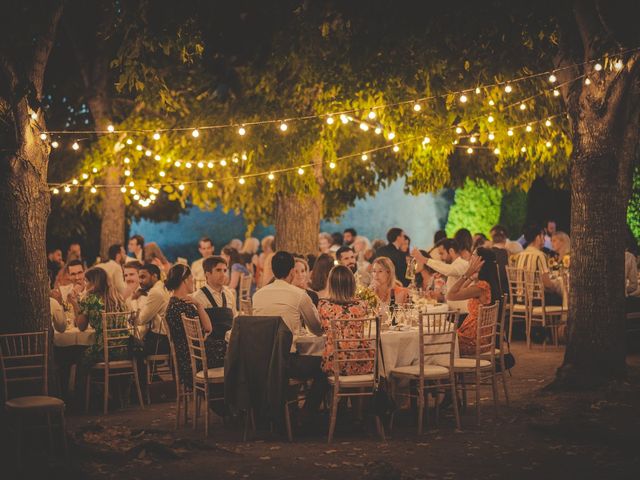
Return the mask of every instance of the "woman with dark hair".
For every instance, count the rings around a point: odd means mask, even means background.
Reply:
[[[210,319],[203,306],[190,297],[194,290],[193,279],[189,266],[177,264],[170,269],[165,282],[165,287],[172,292],[166,309],[165,320],[169,329],[176,354],[181,383],[188,389],[192,389],[192,376],[190,356],[182,320],[182,314],[190,318],[199,318],[205,339],[205,347],[207,355],[207,368],[215,368],[224,366],[224,358],[226,351],[226,342],[222,339],[216,339],[211,335],[213,328]]]
[[[330,272],[334,265],[334,259],[331,255],[322,253],[324,254],[319,255],[315,262],[310,279],[310,288],[317,293],[319,298],[326,298],[328,294],[327,285],[327,280]]]
[[[454,238],[457,242],[460,249],[460,255],[463,259],[468,260],[470,259],[473,248],[473,238],[470,231],[466,228],[462,228],[455,232]]]
[[[247,260],[251,263],[251,258],[248,258],[238,252],[234,247],[227,246],[222,249],[221,256],[225,259],[230,267],[230,277],[228,287],[236,291],[236,308],[239,308],[240,292],[240,281],[243,275],[252,275],[247,265]],[[255,284],[252,280],[250,294],[251,298],[255,292]]]
[[[458,338],[461,356],[475,356],[477,340],[477,323],[480,305],[488,305],[500,299],[500,292],[497,273],[495,253],[489,249],[479,248],[472,257],[466,273],[455,283],[447,294],[447,300],[459,301],[468,299],[468,314],[458,330]]]

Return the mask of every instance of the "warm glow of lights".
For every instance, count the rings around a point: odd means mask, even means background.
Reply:
[[[45,140],[47,139],[47,135],[45,133],[41,133],[40,135],[40,139],[44,141]]]
[[[189,169],[193,166],[192,165],[191,162],[186,162],[185,165],[186,168]]]
[[[547,141],[545,145],[546,145],[547,148],[549,148],[553,145],[552,144],[550,141]]]
[[[77,141],[72,144],[72,149],[76,151],[79,150],[80,147]]]
[[[179,168],[182,164],[179,160],[177,160],[174,162],[174,166]]]
[[[125,170],[124,173],[125,176],[129,176],[131,175],[131,171],[129,170]]]
[[[461,127],[456,127],[455,131],[457,134],[461,134],[463,130],[462,129]]]
[[[161,160],[161,156],[157,154],[154,156],[154,160],[156,161],[160,161]]]
[[[197,129],[193,129],[195,130],[192,130],[191,134],[193,138],[198,138],[200,134],[199,130]]]
[[[145,156],[150,157],[152,155],[152,151],[150,150],[146,150],[145,152]]]
[[[423,145],[429,144],[431,140],[430,139],[428,136],[426,138],[425,136],[422,142]]]
[[[137,145],[136,148],[137,151],[142,151],[143,149],[142,145]]]
[[[271,173],[269,173],[267,178],[271,181],[273,181],[275,179],[275,175],[274,174],[270,172]]]
[[[511,129],[510,128],[507,132],[508,137],[509,136],[513,136],[514,134],[513,130]]]
[[[70,188],[69,186],[65,186],[64,188],[64,192],[67,193],[69,193],[71,189]]]
[[[107,130],[109,133],[113,133],[115,130],[115,129],[113,125],[109,125],[107,126]]]
[[[393,150],[393,151],[397,153],[397,151],[398,153],[400,149],[398,145],[394,145]]]
[[[471,143],[475,143],[477,142],[477,138],[475,136],[471,136],[473,137],[469,137],[471,138],[469,139]]]
[[[467,147],[467,153],[469,154],[473,154],[474,151],[473,148],[469,147],[468,149]]]
[[[521,110],[526,110],[527,106],[526,108],[526,104],[522,103],[522,105],[521,103],[519,107],[520,109]]]
[[[123,161],[124,161],[125,164],[129,164],[130,163],[130,159],[127,157],[125,157]]]
[[[603,67],[602,66],[600,63],[596,63],[594,67],[595,70],[597,71],[601,71]]]
[[[301,166],[297,171],[299,175],[300,175],[304,174],[304,170]]]
[[[72,181],[73,186],[74,185],[78,185],[78,180],[74,178]]]
[[[180,184],[178,187],[179,190],[184,191],[185,187],[184,184]]]
[[[197,164],[198,169],[199,168],[203,168],[204,167],[204,163],[201,161],[200,160]]]
[[[93,194],[97,193],[97,189],[95,187],[91,187],[90,192]]]
[[[589,85],[591,84],[591,80],[588,78],[586,78],[584,82],[585,85]]]
[[[494,106],[495,104],[496,103],[492,100],[488,100],[490,101],[488,102],[490,106]]]
[[[285,122],[281,123],[279,127],[282,132],[286,132],[288,128],[288,126]]]
[[[524,146],[522,147],[521,147],[520,151],[523,153],[527,152],[526,151],[526,147]]]
[[[336,165],[334,162],[330,162],[329,164],[329,168],[332,169],[333,169],[337,166]]]
[[[127,188],[123,186],[123,187],[120,188],[120,190],[122,193],[126,193],[127,192]]]
[[[129,146],[130,145],[133,143],[133,140],[129,138],[129,139],[126,140],[126,142]]]
[[[54,148],[54,149],[59,147],[59,143],[57,141],[53,141],[51,144],[52,148]]]
[[[555,83],[557,81],[557,77],[553,74],[551,74],[548,79],[550,81],[548,82]]]
[[[140,199],[140,198],[139,194],[136,193],[133,197],[136,201]]]
[[[57,188],[53,188],[52,193],[55,195],[59,194],[59,189]]]
[[[553,95],[556,97],[560,96],[560,91],[556,89],[553,90]]]
[[[243,177],[240,177],[238,181],[240,183],[238,184],[244,185],[246,181]]]
[[[89,175],[87,173],[83,173],[82,175],[82,179],[85,180],[89,178]]]
[[[364,131],[368,131],[369,130],[369,126],[366,123],[362,122],[361,122],[359,126],[360,129]]]
[[[468,101],[468,97],[467,96],[463,94],[464,95],[461,95],[459,100],[460,100],[461,103],[466,103]]]
[[[159,140],[160,138],[160,133],[156,132],[157,133],[154,133],[152,138],[155,140]]]
[[[493,153],[497,155],[500,154],[500,150],[497,146],[493,151]]]
[[[527,125],[525,128],[526,132],[530,132],[532,131],[532,127],[531,125]]]
[[[213,187],[213,183],[210,181],[208,181],[206,185],[207,188],[211,189]]]
[[[128,187],[134,187],[135,183],[134,181],[130,181],[128,185],[130,186]]]
[[[512,87],[510,85],[506,85],[504,89],[505,92],[508,93],[512,92]]]
[[[349,118],[345,114],[341,114],[340,117],[340,119],[343,124],[347,124],[349,122]]]
[[[94,167],[93,166],[92,171],[94,174],[98,172],[98,168],[97,167]]]
[[[489,123],[493,123],[495,119],[492,115],[489,115],[487,119],[487,120]]]
[[[220,162],[220,165],[224,167],[225,166],[227,165],[227,161],[224,159],[223,158]]]
[[[238,157],[233,156],[235,157],[232,158],[232,162],[236,164],[240,162],[239,161]]]
[[[369,157],[368,156],[366,153],[361,155],[361,160],[363,161],[367,161]]]
[[[495,134],[492,132],[490,132],[488,136],[489,141],[490,140],[494,140],[495,138]]]
[[[334,118],[332,116],[328,116],[326,120],[327,124],[331,125],[334,124]]]
[[[481,93],[481,89],[478,87],[476,87],[475,92],[476,94],[480,94]]]
[[[370,120],[374,120],[376,117],[376,113],[374,111],[370,111],[368,114],[368,117]]]
[[[623,62],[621,60],[617,60],[613,65],[614,65],[615,70],[619,71],[622,70],[623,66]]]
[[[380,135],[382,132],[382,128],[378,127],[376,127],[374,131],[376,133],[374,134]]]
[[[550,127],[552,124],[551,120],[549,119],[548,118],[545,122],[545,126]]]
[[[238,133],[240,136],[244,136],[246,133],[246,129],[244,127],[240,127],[238,130]]]
[[[388,140],[393,140],[395,137],[396,136],[394,132],[390,132],[388,135]]]
[[[160,177],[165,177],[166,173],[164,171],[160,171],[159,174]]]
[[[413,109],[415,112],[419,112],[420,111],[422,107],[421,107],[420,103],[418,103],[416,102],[413,107]]]
[[[33,112],[30,115],[30,116],[32,120],[37,120],[38,116],[37,118],[37,113]]]

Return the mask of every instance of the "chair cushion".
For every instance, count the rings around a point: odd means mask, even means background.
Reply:
[[[475,369],[476,367],[476,358],[455,358],[454,361],[454,370]],[[491,361],[481,359],[479,363],[480,368],[485,368],[491,366]]]
[[[526,308],[524,304],[515,304],[509,308],[512,309],[510,310],[521,312],[525,312],[526,310]]]
[[[359,375],[339,376],[339,380],[340,384],[349,387],[371,386],[374,382],[374,374],[365,374]],[[331,385],[335,384],[335,379],[332,375],[328,380]]]
[[[445,378],[449,376],[449,369],[443,366],[435,365],[424,365],[424,374],[425,378]],[[391,369],[391,373],[395,375],[405,375],[417,377],[420,375],[420,369],[419,365],[413,365],[409,366],[398,367]]]
[[[545,306],[544,312],[547,314],[555,314],[564,312],[568,312],[568,310],[561,306]],[[536,307],[535,306],[532,310],[533,314],[542,314],[544,309],[540,306]]]
[[[133,366],[132,360],[119,360],[115,361],[109,361],[109,369],[113,369],[132,368]],[[92,368],[99,369],[105,369],[105,362],[99,362],[94,364]]]
[[[224,367],[219,367],[215,368],[211,368],[207,370],[207,375],[209,382],[222,382],[224,379]],[[204,371],[200,371],[196,373],[196,378],[200,379],[204,379]]]
[[[64,401],[56,397],[44,396],[26,396],[24,397],[18,397],[5,402],[7,409],[12,410],[46,409],[61,409],[65,407]]]

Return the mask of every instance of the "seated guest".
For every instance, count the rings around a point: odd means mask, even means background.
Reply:
[[[262,253],[259,253],[256,274],[256,285],[258,289],[270,282],[273,277],[270,266],[270,257],[274,252],[273,248],[274,238],[273,236],[267,236],[262,239],[261,244]]]
[[[334,260],[332,256],[328,254],[322,254],[316,259],[312,272],[311,270],[310,284],[310,288],[317,293],[319,298],[324,298],[328,295],[327,285],[327,281],[329,273],[334,265]]]
[[[279,251],[272,258],[272,269],[276,280],[257,291],[253,298],[253,314],[260,316],[280,316],[293,335],[293,340],[288,365],[288,373],[290,377],[301,380],[314,379],[313,384],[308,394],[304,409],[309,413],[316,412],[328,387],[327,379],[321,368],[321,357],[296,354],[296,340],[305,327],[316,336],[321,336],[323,332],[318,313],[309,296],[301,289],[291,284],[295,275],[295,263],[293,255],[287,252]]]
[[[50,282],[50,288],[53,288],[59,271],[63,268],[64,264],[62,257],[62,250],[58,248],[54,248],[47,251],[47,266],[48,274]]]
[[[342,233],[338,232],[334,232],[336,233],[331,234],[332,243],[329,249],[330,253],[336,254],[334,253],[342,246],[344,241]]]
[[[481,233],[477,233],[473,235],[473,244],[472,251],[474,251],[478,248],[487,246],[488,249],[490,247],[490,243],[488,239],[485,234]]]
[[[357,237],[357,233],[355,229],[351,228],[348,228],[343,231],[343,244],[346,246],[353,246],[354,241]]]
[[[394,269],[397,280],[405,286],[409,285],[409,280],[405,278],[407,266],[406,252],[405,254],[401,249],[404,245],[406,236],[402,229],[398,228],[391,228],[387,233],[387,238],[388,244],[380,248],[376,252],[376,257],[385,257],[390,258],[394,265]]]
[[[532,272],[539,272],[545,289],[545,305],[562,305],[562,291],[561,286],[550,277],[548,262],[547,258],[542,251],[544,244],[544,230],[538,225],[534,224],[529,226],[525,229],[524,235],[528,245],[517,257],[516,268]]]
[[[471,257],[473,249],[473,239],[471,234],[469,230],[465,228],[460,228],[454,235],[454,239],[457,243],[459,248],[459,256],[468,261]]]
[[[148,242],[144,247],[144,256],[145,262],[150,263],[157,265],[160,269],[162,274],[165,276],[171,267],[171,265],[167,259],[164,255],[159,246],[156,242]]]
[[[338,265],[331,270],[328,281],[329,298],[320,300],[318,310],[322,327],[326,334],[326,340],[322,360],[322,369],[329,375],[333,375],[333,333],[330,327],[332,320],[340,319],[363,318],[368,314],[366,305],[355,297],[356,285],[355,278],[351,270],[344,266]],[[356,375],[373,373],[373,362],[352,362],[343,364],[339,375]],[[340,339],[364,339],[364,324],[354,325],[348,325],[344,323],[337,323]],[[359,345],[344,342],[340,344],[340,348],[355,348]],[[344,352],[342,360],[349,358],[359,358]],[[358,352],[360,358],[370,356],[365,352]]]
[[[551,241],[552,249],[559,261],[562,261],[565,256],[570,254],[570,250],[571,246],[570,237],[564,232],[560,231],[556,231],[551,237]]]
[[[330,249],[332,245],[333,241],[331,234],[322,231],[319,235],[319,241],[318,245],[320,254],[330,254],[332,253]]]
[[[425,297],[434,299],[439,302],[444,302],[445,299],[444,295],[446,278],[439,273],[424,264],[417,263],[416,272],[416,287],[424,292]],[[430,258],[430,254],[424,250],[420,250],[420,253],[426,258]]]
[[[145,260],[144,253],[144,248],[145,244],[144,237],[140,235],[134,235],[129,239],[128,246],[128,250],[133,256],[131,257],[127,256],[125,262],[137,261],[142,264]]]
[[[434,237],[433,244],[428,251],[430,257],[436,260],[443,260],[440,257],[440,248],[439,248],[443,241],[447,239],[447,233],[443,230],[439,230],[435,232]]]
[[[216,338],[224,338],[224,334],[232,327],[233,320],[237,315],[235,291],[225,285],[228,271],[227,263],[222,256],[210,256],[203,261],[203,269],[205,273],[206,283],[203,287],[194,291],[192,298],[199,304],[203,306],[212,324],[216,329],[215,334]]]
[[[519,242],[508,240],[508,234],[506,228],[501,225],[496,225],[491,228],[490,234],[492,239],[492,243],[494,248],[501,248],[506,250],[510,256],[522,252],[523,248]]]
[[[63,308],[59,301],[55,297],[51,296],[50,299],[50,310],[52,325],[54,329],[58,332],[62,333],[66,330],[67,326],[66,316]]]
[[[387,257],[377,257],[372,264],[372,281],[370,286],[379,299],[382,305],[392,308],[397,304],[401,304],[407,302],[407,290],[397,281],[393,262]]]
[[[215,248],[211,239],[207,237],[202,237],[198,243],[198,249],[201,257],[193,262],[191,266],[191,269],[195,284],[195,288],[201,288],[206,282],[203,267],[203,261],[204,259],[213,255]]]
[[[226,246],[233,248],[234,248],[238,251],[240,251],[242,248],[243,244],[242,240],[238,239],[239,238],[235,238],[231,240]]]
[[[202,305],[192,298],[193,288],[193,278],[188,266],[181,264],[176,264],[170,269],[165,282],[165,286],[171,293],[165,314],[165,320],[170,331],[176,354],[181,383],[188,389],[192,389],[192,375],[190,355],[182,320],[182,313],[190,318],[199,318],[205,338],[205,348],[207,355],[208,368],[222,367],[224,363],[224,358],[226,351],[226,344],[224,340],[215,339],[212,335],[213,327],[209,318]]]
[[[143,340],[143,350],[145,356],[149,355],[169,353],[169,343],[163,327],[163,321],[170,294],[160,280],[161,272],[156,265],[147,263],[140,268],[139,272],[140,287],[131,296],[132,310],[136,312],[135,324],[139,333],[139,339]]]
[[[142,266],[142,264],[136,260],[132,260],[125,264],[123,270],[124,270],[125,292],[123,296],[125,300],[129,299],[134,292],[140,287],[139,271]]]
[[[319,299],[317,293],[309,288],[309,269],[307,261],[304,259],[299,257],[295,257],[295,274],[292,283],[292,285],[296,286],[306,291],[315,306],[317,307]]]
[[[69,244],[65,262],[66,261],[67,263],[73,260],[79,260],[83,261],[81,250],[81,245],[77,242],[73,242]]]
[[[336,252],[336,259],[339,264],[344,266],[348,268],[355,275],[357,271],[357,265],[355,252],[351,247],[347,246],[341,246]]]
[[[242,248],[239,253],[244,259],[244,263],[246,264],[254,278],[254,282],[255,280],[257,271],[258,261],[258,257],[257,253],[260,246],[260,242],[257,238],[253,237],[249,237],[245,239]]]
[[[108,255],[109,259],[105,262],[101,263],[96,267],[103,269],[107,274],[107,276],[111,284],[115,289],[121,298],[125,292],[125,286],[122,266],[125,262],[126,255],[123,246],[119,244],[115,244],[108,248]]]
[[[228,287],[236,293],[235,297],[236,307],[239,307],[240,285],[240,281],[243,276],[252,274],[245,262],[245,258],[234,248],[228,246],[223,248],[221,257],[226,260],[226,264],[230,266],[230,273]],[[255,291],[255,285],[252,283],[250,294],[252,296]]]
[[[468,313],[458,330],[458,339],[461,356],[472,356],[476,354],[477,338],[477,323],[480,305],[488,305],[499,300],[499,291],[495,255],[490,249],[479,248],[476,255],[472,256],[468,269],[454,284],[447,292],[447,301],[468,301]]]
[[[63,307],[64,305],[69,302],[69,296],[73,294],[78,297],[82,297],[85,291],[84,264],[81,260],[75,259],[77,260],[72,260],[64,267],[66,271],[66,275],[70,283],[58,287],[57,289],[60,293]]]

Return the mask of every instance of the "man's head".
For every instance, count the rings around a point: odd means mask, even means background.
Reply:
[[[125,261],[126,254],[124,248],[121,244],[114,244],[109,247],[108,252],[108,256],[109,260],[113,260],[117,263],[122,265]]]
[[[70,280],[73,284],[82,287],[84,286],[84,265],[82,261],[78,259],[74,259],[69,262],[66,266],[67,273]]]
[[[473,238],[470,231],[465,228],[461,228],[454,234],[454,238],[456,241],[460,252],[461,251],[471,251],[473,244]]]
[[[198,249],[202,257],[206,258],[213,255],[215,249],[213,243],[211,239],[207,237],[204,237],[199,240]]]
[[[148,290],[159,280],[161,275],[159,267],[157,265],[150,263],[145,263],[139,270],[139,279],[141,288]]]
[[[402,229],[395,227],[388,230],[386,237],[389,244],[393,244],[399,249],[403,245],[404,241],[404,233]]]
[[[458,242],[454,239],[446,239],[441,242],[441,251],[440,249],[441,260],[447,263],[451,263],[459,257],[460,253],[460,248]]]
[[[332,239],[332,245],[342,246],[344,241],[343,236],[340,232],[336,232],[331,235]]]
[[[505,243],[508,237],[506,228],[501,225],[496,225],[491,229],[490,233],[493,244],[501,244]]]
[[[207,284],[213,288],[219,289],[225,284],[228,270],[228,262],[221,256],[209,256],[203,260],[203,268]]]
[[[352,245],[357,235],[357,233],[355,229],[351,228],[348,228],[344,230],[343,235],[344,244],[348,246]]]
[[[81,253],[81,247],[79,243],[77,242],[73,242],[69,245],[67,253],[67,263],[71,260],[77,259],[81,259],[82,258]]]
[[[59,264],[63,262],[62,252],[60,248],[55,248],[51,250],[50,250],[47,255],[49,260],[51,261]]]
[[[129,239],[128,246],[128,251],[136,255],[143,251],[144,245],[144,238],[140,235],[134,235]]]
[[[136,261],[132,261],[124,264],[124,276],[125,284],[130,285],[137,287],[140,283],[139,276],[139,271],[142,266],[140,262]]]
[[[549,236],[552,236],[557,230],[557,222],[553,219],[549,219],[547,222],[546,231]]]
[[[539,249],[543,248],[544,242],[544,232],[542,228],[539,224],[531,224],[524,229],[524,234],[525,240],[527,244]]]
[[[356,273],[357,267],[356,256],[354,250],[350,247],[345,245],[339,248],[336,252],[336,258],[341,265],[345,266],[350,269],[352,273]]]
[[[275,278],[288,281],[290,283],[294,275],[295,259],[291,253],[283,251],[277,251],[272,258],[272,270]]]

